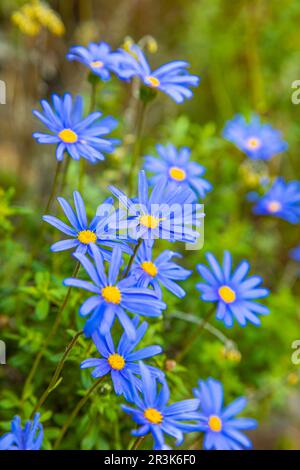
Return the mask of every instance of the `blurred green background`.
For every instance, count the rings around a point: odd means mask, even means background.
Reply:
[[[0,107],[0,336],[7,344],[7,366],[0,366],[0,435],[8,429],[11,418],[18,413],[27,418],[34,404],[49,381],[53,369],[70,336],[70,331],[82,327],[76,313],[82,297],[82,292],[74,292],[62,329],[44,358],[32,388],[22,403],[19,398],[25,378],[51,324],[55,310],[66,293],[60,281],[71,273],[73,261],[68,253],[50,255],[48,246],[60,236],[48,227],[41,236],[41,217],[51,187],[55,164],[54,147],[35,144],[31,133],[41,127],[31,114],[41,98],[48,98],[54,92],[81,93],[89,101],[90,86],[84,66],[66,61],[65,55],[71,45],[103,40],[117,47],[132,39],[144,47],[153,66],[176,58],[190,61],[192,72],[201,76],[201,83],[191,101],[179,106],[161,94],[150,108],[145,125],[142,153],[152,153],[154,144],[171,142],[192,147],[192,157],[207,168],[207,178],[215,187],[205,200],[205,247],[199,252],[184,252],[183,265],[191,269],[204,260],[204,252],[211,251],[220,259],[225,249],[230,250],[236,263],[245,258],[249,260],[253,273],[261,275],[272,293],[267,301],[271,311],[259,329],[250,324],[244,329],[237,326],[229,331],[213,319],[211,331],[205,330],[182,363],[175,365],[171,360],[195,325],[193,320],[204,316],[210,305],[202,303],[194,286],[199,278],[196,272],[183,284],[188,294],[181,302],[166,293],[168,308],[163,321],[153,322],[144,343],[159,342],[167,353],[156,362],[167,371],[173,400],[189,397],[199,378],[212,376],[224,382],[226,402],[242,393],[250,398],[247,413],[259,420],[259,428],[250,434],[256,449],[300,449],[300,368],[291,362],[292,342],[300,338],[299,267],[289,259],[289,250],[299,243],[299,227],[267,217],[254,217],[245,195],[251,190],[260,190],[261,177],[281,175],[288,179],[299,179],[300,107],[291,103],[292,82],[300,78],[300,3],[296,0],[125,0],[108,2],[103,0],[55,0],[47,3],[60,16],[65,32],[49,16],[47,26],[36,31],[36,25],[11,19],[13,13],[29,3],[18,0],[0,0],[0,77],[7,85],[7,104]],[[88,449],[127,448],[132,422],[119,409],[120,400],[110,394],[111,387],[107,381],[101,395],[92,398],[65,439],[63,447]],[[269,164],[251,165],[243,155],[221,138],[222,127],[237,111],[246,114],[257,111],[265,121],[280,129],[289,145],[288,151],[273,158]],[[92,383],[88,372],[79,372],[79,362],[92,355],[87,341],[83,339],[65,366],[63,382],[45,404],[42,417],[46,431],[45,447],[49,449],[59,429],[85,388]],[[91,215],[107,193],[106,186],[111,183],[123,185],[129,163],[128,146],[124,145],[104,162],[88,170],[83,194]],[[127,143],[131,141],[130,88],[114,79],[102,88],[97,104],[100,109],[121,121],[116,134]],[[78,165],[71,161],[65,195],[69,197],[78,184]],[[184,448],[202,448],[198,435],[187,437]],[[157,250],[168,245],[161,242]]]

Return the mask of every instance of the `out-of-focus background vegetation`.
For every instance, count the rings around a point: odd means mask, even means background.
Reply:
[[[11,418],[17,413],[28,418],[34,404],[49,381],[52,371],[72,332],[82,326],[76,314],[83,294],[75,290],[62,327],[43,360],[32,387],[21,403],[20,397],[25,378],[52,322],[56,310],[66,292],[60,281],[72,272],[74,262],[68,252],[50,255],[49,244],[59,239],[59,234],[48,226],[40,238],[41,218],[51,186],[55,163],[54,147],[35,144],[31,133],[41,127],[31,114],[41,98],[49,98],[51,93],[77,92],[86,97],[87,109],[90,90],[86,70],[82,65],[68,62],[65,58],[69,46],[103,40],[118,48],[129,37],[141,42],[154,66],[173,59],[189,60],[193,73],[199,74],[203,80],[191,101],[178,106],[163,94],[154,102],[147,116],[143,152],[152,153],[156,142],[191,146],[194,158],[207,168],[207,177],[215,187],[205,200],[205,243],[202,251],[184,252],[183,265],[194,269],[197,263],[204,261],[204,252],[211,251],[220,258],[224,249],[230,250],[236,262],[246,257],[252,265],[252,272],[261,275],[272,293],[267,302],[271,310],[259,329],[250,324],[244,329],[238,326],[228,331],[213,319],[212,324],[217,330],[204,332],[181,364],[175,365],[171,360],[195,325],[191,320],[203,317],[209,306],[201,302],[194,286],[198,279],[196,271],[184,285],[187,295],[181,302],[166,294],[168,308],[163,321],[153,322],[144,343],[160,342],[167,353],[157,360],[158,365],[166,369],[174,400],[189,397],[199,378],[212,376],[224,382],[226,402],[242,393],[250,397],[247,412],[259,421],[258,430],[252,433],[255,449],[300,449],[300,367],[291,363],[292,342],[300,337],[300,319],[298,266],[289,258],[289,250],[299,243],[299,227],[270,218],[254,217],[245,196],[250,191],[259,189],[263,176],[273,177],[280,173],[288,179],[299,179],[300,108],[291,103],[291,83],[300,77],[300,3],[295,0],[114,0],[55,0],[47,2],[62,19],[63,27],[47,17],[42,28],[12,14],[28,2],[18,0],[0,0],[0,78],[7,84],[7,104],[0,107],[0,338],[7,343],[7,366],[0,366],[0,435],[8,429]],[[65,438],[63,447],[90,449],[127,448],[132,421],[118,408],[121,401],[113,396],[108,381],[100,395],[94,396]],[[273,158],[269,164],[251,165],[245,157],[220,137],[224,122],[238,112],[247,114],[255,110],[275,127],[281,129],[290,146],[286,153]],[[80,372],[78,363],[96,351],[88,352],[89,343],[83,338],[65,367],[62,383],[45,404],[42,417],[46,432],[45,448],[51,448],[51,443],[85,388],[92,383],[88,372]],[[128,167],[128,147],[122,146],[103,163],[89,169],[83,193],[91,214],[107,194],[106,186],[112,182],[122,186]],[[121,123],[115,134],[130,143],[129,87],[114,78],[102,88],[97,104],[104,113],[115,116]],[[69,197],[78,184],[78,164],[71,161],[65,195]],[[187,438],[184,448],[201,448],[200,439],[195,435]]]

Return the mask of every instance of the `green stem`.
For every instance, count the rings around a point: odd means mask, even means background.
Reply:
[[[91,87],[90,106],[89,113],[91,113],[95,111],[97,100],[97,91],[99,83],[99,80],[93,76],[90,82],[91,83]],[[83,157],[80,159],[79,180],[78,186],[79,192],[82,192],[84,184],[84,178],[86,171],[86,161]]]
[[[125,272],[123,278],[125,278],[127,277],[129,273],[136,255],[138,250],[141,245],[142,241],[142,239],[139,239],[139,240],[135,247],[132,255],[131,256],[129,261]]]
[[[139,437],[135,440],[133,444],[129,450],[137,450],[140,446],[145,438],[145,436],[140,436],[142,437]]]
[[[89,112],[91,113],[95,111],[97,99],[97,93],[99,82],[100,81],[92,80],[91,85],[91,90],[90,107]]]
[[[86,168],[86,161],[83,157],[80,159],[79,166],[79,177],[78,188],[79,192],[82,192],[84,184],[84,179]]]
[[[52,378],[48,386],[35,406],[31,414],[30,419],[32,419],[37,411],[40,409],[50,394],[54,389],[60,377],[61,372],[64,366],[65,362],[71,351],[76,344],[79,338],[83,333],[82,329],[73,337],[71,341],[68,345],[63,355],[56,368]]]
[[[37,355],[30,371],[25,382],[22,395],[22,405],[23,403],[25,394],[27,390],[29,385],[30,385],[39,365],[42,358],[50,343],[52,339],[55,335],[61,322],[64,311],[69,299],[72,288],[72,286],[69,286],[64,300],[60,308],[57,313],[54,323],[41,349]],[[73,272],[72,277],[77,277],[80,267],[80,262],[77,262]]]
[[[56,194],[60,175],[62,167],[62,161],[57,161],[57,162],[54,179],[50,196],[49,197],[46,208],[44,213],[46,214],[48,213],[50,209],[54,198]]]
[[[213,313],[215,312],[215,307],[213,304],[213,307],[209,310],[207,314],[204,318],[202,323],[195,329],[194,333],[191,337],[187,338],[187,340],[184,345],[181,351],[177,354],[176,358],[176,362],[181,362],[188,352],[196,339],[200,336],[201,333],[204,329]]]
[[[61,442],[63,438],[73,421],[76,417],[81,409],[85,404],[88,400],[90,396],[98,387],[103,381],[105,379],[105,375],[104,377],[101,377],[89,388],[87,392],[84,396],[78,403],[72,412],[67,419],[54,445],[53,450],[55,450],[59,447]]]
[[[139,111],[137,115],[137,119],[135,135],[135,141],[132,155],[132,159],[131,164],[129,176],[128,191],[129,197],[131,197],[133,192],[133,187],[136,170],[140,154],[142,133],[146,107],[148,102],[142,101],[140,103],[140,107]]]
[[[60,189],[60,191],[61,195],[64,191],[67,181],[67,176],[69,167],[71,160],[71,159],[69,156],[66,160],[63,171],[62,181]]]

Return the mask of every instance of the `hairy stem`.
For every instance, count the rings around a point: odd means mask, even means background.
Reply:
[[[136,170],[140,154],[141,148],[141,144],[143,125],[147,103],[145,101],[141,101],[139,111],[137,115],[137,120],[135,134],[135,141],[133,150],[130,170],[128,182],[128,192],[130,198],[133,192],[133,185],[134,183]]]
[[[54,445],[53,450],[55,450],[59,447],[61,442],[63,438],[73,421],[76,417],[81,409],[85,404],[88,400],[91,395],[99,386],[103,381],[105,378],[105,376],[99,378],[87,391],[87,392],[84,396],[78,403],[72,412],[67,419]]]
[[[212,307],[204,318],[202,323],[195,329],[194,333],[191,337],[187,338],[187,340],[184,345],[181,351],[177,354],[176,358],[176,362],[181,362],[182,360],[186,355],[195,341],[199,337],[201,333],[204,329],[215,310],[215,306],[213,305]]]
[[[31,414],[30,419],[32,419],[37,411],[41,408],[44,403],[56,385],[60,377],[61,372],[64,366],[65,362],[71,351],[76,344],[79,338],[83,334],[82,330],[75,334],[71,341],[66,348],[64,353],[56,368],[51,380],[47,388],[37,403],[33,410]]]
[[[141,246],[142,240],[143,239],[139,239],[139,240],[135,247],[132,255],[131,256],[129,261],[125,272],[123,278],[125,278],[127,277],[129,273],[136,255],[140,246]]]
[[[94,78],[91,82],[91,87],[90,104],[89,113],[93,113],[94,112],[96,108],[97,98],[97,93],[99,82],[99,81]],[[80,160],[79,165],[79,177],[78,186],[79,192],[82,192],[84,185],[84,181],[86,170],[86,159],[82,157]]]
[[[51,207],[53,200],[55,197],[57,191],[59,180],[60,175],[62,167],[62,161],[57,161],[56,167],[55,174],[51,191],[44,213],[47,214],[49,211]]]
[[[66,160],[64,167],[63,172],[62,180],[60,188],[60,194],[63,194],[67,181],[67,179],[68,171],[71,160],[71,159],[69,156]]]
[[[99,81],[93,80],[91,84],[91,90],[90,107],[89,112],[91,113],[95,111],[97,100],[97,93],[98,89]]]
[[[137,450],[140,446],[145,438],[145,436],[140,436],[142,437],[139,437],[135,440],[133,444],[129,450]]]

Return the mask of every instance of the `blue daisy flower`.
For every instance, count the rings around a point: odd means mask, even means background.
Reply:
[[[129,372],[131,371],[134,377],[135,387],[141,388],[140,380],[136,377],[140,372],[138,361],[150,358],[162,352],[162,347],[155,345],[147,347],[134,351],[144,336],[149,325],[144,321],[139,327],[139,319],[137,317],[133,319],[133,323],[136,329],[136,338],[133,342],[124,332],[116,349],[112,337],[110,333],[104,336],[100,334],[99,330],[92,334],[92,338],[99,352],[103,358],[99,359],[90,358],[81,363],[81,368],[88,368],[93,367],[95,368],[91,375],[95,378],[98,378],[110,374],[116,395],[123,394],[127,400],[131,400],[131,396],[129,383],[130,379]],[[155,367],[148,366],[152,374],[161,378],[164,376],[163,372]]]
[[[290,257],[294,260],[298,262],[300,262],[300,244],[299,246],[295,248],[290,251]]]
[[[258,315],[265,315],[269,313],[269,309],[265,306],[259,303],[252,301],[269,295],[269,290],[258,286],[262,283],[262,278],[258,276],[253,276],[246,278],[251,265],[246,261],[242,261],[238,266],[234,272],[232,272],[232,258],[230,253],[226,251],[224,253],[223,265],[220,266],[215,257],[209,253],[206,256],[212,270],[209,270],[205,265],[199,264],[197,267],[199,273],[206,282],[195,285],[201,293],[201,300],[208,302],[213,302],[217,303],[217,307],[216,318],[224,323],[226,327],[232,327],[235,319],[243,328],[249,322],[257,326],[261,323]]]
[[[83,100],[81,96],[77,96],[73,102],[70,94],[65,94],[62,98],[55,94],[52,94],[53,109],[45,99],[40,102],[44,112],[42,113],[34,109],[33,114],[50,130],[51,134],[36,132],[32,135],[39,143],[46,144],[57,144],[56,157],[58,161],[62,161],[64,156],[65,151],[75,160],[79,160],[81,156],[92,163],[105,159],[104,154],[113,152],[118,141],[114,139],[106,137],[117,125],[117,121],[110,116],[100,120],[102,112],[93,112],[83,119]]]
[[[132,435],[137,436],[144,436],[151,432],[154,440],[154,450],[166,449],[164,433],[176,439],[176,445],[181,445],[184,439],[184,432],[188,433],[195,430],[195,425],[185,422],[199,420],[201,415],[196,411],[199,407],[199,399],[193,399],[184,400],[167,406],[170,395],[169,389],[165,380],[161,381],[157,379],[143,363],[140,363],[140,373],[142,381],[142,391],[140,392],[135,386],[135,381],[131,379],[132,402],[137,408],[133,408],[127,405],[122,405],[122,409],[126,412],[132,415],[132,418],[141,428],[132,431]]]
[[[201,417],[198,430],[205,433],[203,446],[207,450],[237,450],[250,449],[252,445],[248,437],[241,432],[247,430],[254,429],[258,426],[256,420],[248,418],[235,418],[235,415],[240,413],[247,404],[247,400],[242,396],[223,409],[223,387],[220,382],[209,377],[206,381],[199,381],[199,388],[194,389],[194,394],[200,401],[200,409]]]
[[[36,413],[33,421],[27,421],[25,425],[24,429],[22,429],[21,420],[19,416],[14,417],[11,423],[11,432],[7,433],[0,438],[0,450],[40,450],[42,444],[43,438],[43,427],[39,420],[40,414]]]
[[[185,189],[190,188],[193,192],[196,198],[200,197],[202,199],[205,197],[206,193],[212,189],[212,185],[206,180],[201,177],[205,172],[205,168],[198,163],[189,161],[191,152],[189,148],[185,147],[177,149],[174,145],[170,144],[165,146],[161,145],[156,146],[158,154],[160,158],[156,158],[152,156],[146,156],[144,168],[155,175],[150,178],[150,184],[157,184],[163,174],[168,179],[171,191],[180,186]]]
[[[145,287],[152,286],[160,300],[162,297],[162,292],[161,285],[178,297],[181,298],[185,296],[185,292],[175,281],[185,280],[191,275],[192,271],[186,270],[170,260],[174,257],[181,257],[181,255],[169,250],[164,250],[157,258],[153,260],[152,252],[153,242],[146,242],[144,241],[138,250],[130,273],[135,280],[137,286]]]
[[[43,216],[43,220],[56,228],[71,238],[54,243],[51,247],[51,251],[56,252],[62,251],[74,248],[76,253],[86,253],[87,251],[91,254],[91,244],[99,244],[102,255],[108,261],[111,257],[111,249],[118,244],[123,251],[132,255],[132,251],[127,244],[121,241],[112,241],[110,235],[106,228],[110,218],[110,209],[113,213],[112,217],[114,218],[113,198],[108,198],[103,204],[98,207],[97,214],[103,215],[96,215],[89,224],[88,222],[84,202],[79,192],[75,191],[73,194],[75,208],[75,212],[69,203],[62,197],[57,198],[60,205],[71,226],[66,224],[56,217],[49,215]]]
[[[230,121],[228,121],[223,131],[223,137],[233,143],[250,158],[255,160],[259,159],[268,160],[278,153],[285,151],[288,147],[287,143],[282,140],[281,133],[277,130],[272,128],[269,124],[261,124],[259,116],[253,114],[249,123],[242,115],[237,115]]]
[[[111,46],[105,42],[95,43],[91,42],[87,47],[79,46],[72,46],[69,51],[66,57],[70,61],[77,61],[83,64],[89,68],[93,73],[100,77],[101,80],[106,81],[110,79],[110,72],[112,71],[115,60],[115,53],[111,50]]]
[[[82,265],[93,282],[72,278],[64,279],[64,285],[79,287],[95,294],[86,300],[80,308],[79,313],[82,317],[86,317],[91,314],[90,318],[85,323],[84,330],[87,337],[90,337],[99,327],[101,335],[106,335],[110,330],[117,316],[127,335],[131,340],[135,340],[137,334],[136,329],[134,324],[125,311],[126,310],[139,315],[154,317],[158,317],[166,307],[166,304],[159,300],[153,290],[128,285],[128,278],[124,278],[118,281],[120,270],[122,263],[122,252],[118,246],[113,249],[110,263],[108,276],[106,276],[104,266],[103,259],[100,249],[94,244],[90,245],[94,261],[94,265],[83,253],[75,253],[74,256]]]
[[[277,178],[270,189],[266,193],[266,194],[259,199],[253,209],[253,213],[260,215],[271,215],[285,220],[291,223],[296,224],[300,222],[300,181],[295,181],[285,182],[283,178]]]
[[[201,223],[200,219],[204,216],[201,205],[194,203],[194,196],[190,189],[177,188],[174,192],[167,189],[168,183],[166,178],[162,177],[153,188],[150,197],[148,182],[144,171],[140,171],[139,175],[138,194],[138,198],[134,200],[129,199],[123,192],[115,187],[111,186],[110,189],[113,194],[127,210],[127,217],[115,221],[115,224],[110,225],[110,229],[123,230],[127,231],[125,237],[129,234],[132,239],[144,239],[149,240],[159,238],[165,239],[171,241],[180,241],[194,243],[200,235],[194,227],[199,227]]]
[[[185,99],[189,99],[194,95],[190,89],[191,86],[195,87],[199,85],[200,79],[198,76],[192,75],[186,70],[189,65],[186,61],[175,61],[165,64],[152,72],[148,62],[143,52],[138,46],[133,45],[130,52],[120,49],[116,52],[116,67],[115,72],[121,79],[128,80],[134,77],[139,77],[143,84],[153,90],[159,90],[169,95],[176,103],[182,103]]]

